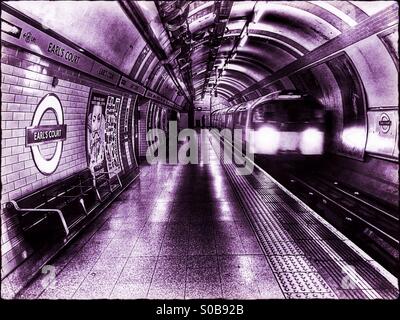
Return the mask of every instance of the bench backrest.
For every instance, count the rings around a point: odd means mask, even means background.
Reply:
[[[37,208],[43,205],[50,200],[66,192],[75,186],[77,186],[81,183],[82,179],[86,179],[90,177],[90,173],[89,170],[83,170],[82,172],[76,173],[61,180],[53,183],[22,197],[12,200],[15,200],[21,208]]]

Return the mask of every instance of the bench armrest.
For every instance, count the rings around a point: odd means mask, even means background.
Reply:
[[[118,174],[118,173],[106,171],[104,170],[105,171],[101,171],[101,173],[112,174],[114,174],[117,178],[119,184],[122,188],[122,183]]]
[[[53,209],[51,208],[47,209],[27,208],[20,208],[16,201],[15,200],[11,200],[9,203],[13,205],[14,209],[21,212],[29,212],[27,211],[36,212],[50,212],[57,213],[60,219],[64,229],[66,235],[70,234],[69,233],[69,229],[66,223],[65,219],[61,210],[57,209]]]

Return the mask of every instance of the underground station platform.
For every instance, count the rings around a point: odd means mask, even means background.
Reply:
[[[387,271],[356,245],[261,169],[255,170],[252,175],[237,175],[234,164],[224,165],[208,141],[209,163],[171,165],[167,163],[143,166],[139,175],[87,229],[50,263],[56,270],[54,281],[44,285],[48,273],[43,273],[20,292],[17,297],[21,299],[206,299],[218,298],[233,299],[282,299],[286,298],[369,299],[392,299],[398,296],[397,279]]]
[[[398,129],[398,3],[390,1],[139,1],[124,0],[106,2],[76,1],[2,1],[1,44],[1,298],[5,300],[216,300],[395,300],[399,298]]]

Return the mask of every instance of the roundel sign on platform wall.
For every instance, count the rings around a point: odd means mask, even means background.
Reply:
[[[56,94],[47,94],[38,104],[35,110],[32,121],[30,126],[25,129],[26,142],[26,146],[30,147],[35,165],[40,172],[45,175],[51,175],[57,168],[61,158],[63,147],[63,142],[66,138],[66,126],[64,123],[64,117],[62,105]],[[56,149],[50,159],[47,159],[41,152],[39,146],[51,142],[56,142]],[[39,125],[44,115],[48,111],[54,112],[56,119],[56,123],[53,125]]]
[[[389,115],[386,113],[382,113],[380,116],[378,123],[378,124],[380,128],[381,133],[385,133],[384,134],[388,133],[391,127],[392,123],[392,122]]]

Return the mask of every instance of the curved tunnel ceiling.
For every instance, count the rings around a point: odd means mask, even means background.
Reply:
[[[354,27],[372,15],[392,5],[390,1],[374,2],[373,6],[361,1],[189,1],[156,1],[152,2],[142,1],[122,0],[118,2],[79,2],[79,6],[71,2],[67,7],[63,1],[52,2],[44,1],[35,2],[23,1],[10,1],[11,5],[74,42],[109,63],[134,79],[159,92],[177,103],[184,103],[182,91],[192,99],[199,100],[216,88],[225,97],[231,100],[248,88],[279,71],[315,49]],[[130,3],[138,9],[133,13],[143,15],[165,57],[154,51],[152,44],[146,42],[123,9],[124,3]],[[64,19],[53,19],[61,14]]]
[[[242,47],[238,48],[234,59],[230,59],[218,81],[217,88],[222,87],[232,95],[242,90],[243,86],[248,86],[264,78],[268,75],[296,60],[300,56],[320,46],[349,28],[357,24],[354,12],[358,11],[357,21],[368,16],[359,13],[360,9],[350,2],[342,3],[338,8],[329,3],[313,2],[285,2],[243,1],[245,2],[234,2],[224,35],[225,40],[220,47],[214,66],[223,64],[241,33],[242,29],[247,21],[248,27],[248,39]],[[212,6],[201,6],[201,10],[194,6],[189,16],[191,30],[194,34],[204,32],[206,40],[202,39],[201,44],[192,54],[193,68],[195,72],[206,69],[208,60],[203,58],[208,52],[204,48],[207,44],[208,30],[213,26],[214,18]],[[196,94],[200,95],[201,86],[204,82],[204,77],[194,77]],[[232,79],[229,86],[223,83],[224,78]],[[232,84],[237,84],[234,90]],[[258,22],[254,23],[255,18]]]

